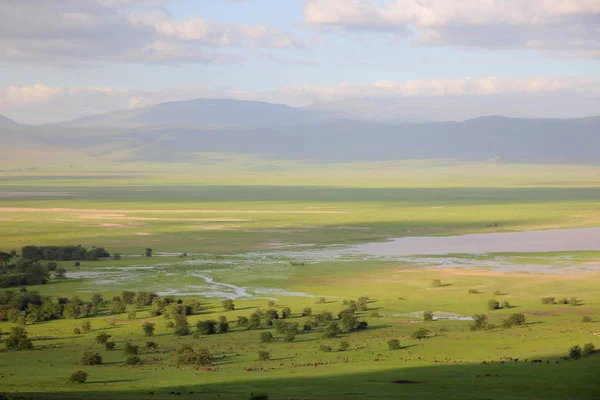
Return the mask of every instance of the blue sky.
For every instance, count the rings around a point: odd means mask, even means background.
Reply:
[[[600,88],[600,3],[583,0],[552,2],[541,0],[271,0],[46,0],[42,3],[31,0],[5,0],[0,3],[0,114],[33,123],[48,122],[99,112],[195,97],[226,97],[281,102],[296,106],[360,98],[396,100],[434,96],[533,96],[549,92],[575,98],[573,110],[564,110],[564,116],[579,116],[582,102],[596,101]],[[553,115],[555,111],[547,106],[531,116]],[[582,110],[593,112],[592,104]]]

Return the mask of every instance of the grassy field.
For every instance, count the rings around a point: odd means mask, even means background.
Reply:
[[[201,299],[203,310],[187,318],[190,323],[227,316],[233,329],[228,334],[177,337],[163,317],[150,317],[147,307],[138,309],[133,320],[126,313],[114,315],[103,309],[96,317],[27,324],[34,351],[0,351],[0,389],[8,398],[57,399],[168,399],[178,392],[187,399],[249,399],[251,393],[267,392],[271,400],[398,399],[600,399],[600,355],[594,354],[575,360],[563,360],[571,346],[593,342],[600,347],[600,322],[582,322],[584,315],[600,321],[600,271],[573,272],[571,265],[597,266],[600,262],[600,252],[496,254],[455,256],[481,263],[470,268],[439,268],[403,262],[364,259],[322,260],[293,264],[283,255],[259,256],[264,252],[300,249],[318,249],[335,244],[351,244],[404,236],[418,236],[600,226],[600,168],[580,166],[506,166],[494,164],[453,165],[446,163],[391,163],[319,166],[270,164],[241,168],[239,159],[216,166],[174,166],[172,173],[157,172],[139,173],[132,165],[113,170],[3,172],[0,176],[0,250],[17,249],[24,245],[78,244],[103,247],[123,254],[123,259],[86,262],[76,269],[71,262],[60,262],[70,277],[27,289],[56,297],[77,295],[88,301],[95,292],[109,299],[125,290],[150,290]],[[291,307],[293,315],[290,321],[303,323],[309,318],[299,315],[304,307],[336,314],[346,307],[342,301],[368,295],[368,310],[357,314],[370,325],[366,331],[346,333],[335,339],[321,339],[320,328],[300,334],[289,344],[270,327],[250,331],[232,322],[259,309]],[[176,350],[186,343],[208,348],[216,359],[209,370],[176,365]],[[124,344],[129,341],[144,347],[143,322],[156,322],[157,350],[141,350],[142,366],[125,366]],[[543,265],[560,273],[502,273],[485,264],[497,260],[516,265]],[[468,316],[485,313],[497,328],[480,332],[470,332]],[[102,354],[103,365],[82,366],[79,357],[89,348]],[[542,305],[541,297],[578,297],[578,305]],[[112,335],[117,350],[109,351],[93,340],[100,331]],[[524,313],[526,325],[503,329],[502,321],[514,313]],[[67,384],[69,375],[80,368],[90,374],[86,384]],[[493,298],[511,303],[511,309],[489,311],[486,304]],[[223,296],[235,296],[236,311],[223,312],[220,302]],[[451,319],[423,322],[422,311],[431,311]],[[85,321],[91,321],[93,332],[82,335],[72,332]],[[268,330],[277,337],[273,343],[260,343],[259,334]],[[429,329],[429,338],[420,340],[410,337],[419,328]],[[400,339],[401,350],[388,350],[389,339]],[[272,360],[258,361],[258,350],[269,350]],[[4,340],[14,323],[0,322]],[[336,351],[342,339],[351,343],[348,351]],[[146,247],[154,248],[155,257],[140,257]],[[332,345],[333,352],[320,351],[321,345]],[[433,278],[442,280],[441,287],[432,287]],[[326,304],[317,304],[318,297],[326,297]]]

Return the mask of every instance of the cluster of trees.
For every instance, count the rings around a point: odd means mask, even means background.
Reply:
[[[488,301],[488,309],[491,310],[505,309],[509,309],[512,307],[511,306],[508,301],[504,301],[502,304],[498,301],[494,299],[492,299]]]
[[[88,251],[88,250],[80,245],[76,246],[33,246],[31,245],[22,247],[22,257],[25,259],[39,261],[39,260],[60,261],[72,261],[95,260],[102,258],[107,258],[111,256],[105,249],[100,247],[98,248],[95,247]]]
[[[569,358],[574,359],[578,359],[584,356],[592,354],[595,352],[595,347],[593,343],[588,343],[584,345],[583,349],[578,345],[572,346],[569,350]]]
[[[492,330],[496,328],[496,326],[488,322],[488,317],[483,314],[477,314],[473,316],[473,322],[470,326],[470,331],[475,331]],[[505,328],[509,328],[515,326],[521,326],[526,324],[526,319],[524,314],[520,313],[515,313],[508,318],[503,320],[502,325]]]
[[[54,272],[55,278],[60,279],[65,278],[65,270],[57,267],[56,263],[49,263],[44,267],[39,261],[27,259],[20,257],[14,251],[9,253],[0,252],[0,288],[4,288],[20,286],[35,285],[39,285],[47,283],[50,277],[50,273]]]
[[[560,299],[557,301],[555,297],[548,296],[550,297],[546,297],[542,298],[542,304],[556,304],[569,305],[576,306],[580,303],[577,297],[565,298]]]

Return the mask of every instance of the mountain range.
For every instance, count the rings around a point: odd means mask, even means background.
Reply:
[[[173,102],[132,110],[117,111],[78,119],[61,123],[36,126],[20,125],[8,118],[0,117],[0,137],[17,152],[34,147],[41,151],[45,148],[59,149],[120,162],[146,161],[157,162],[194,161],[199,153],[224,153],[260,155],[279,159],[312,160],[323,162],[375,161],[409,159],[453,159],[465,161],[482,161],[494,158],[507,162],[598,164],[600,160],[596,150],[600,147],[600,117],[573,119],[526,119],[495,116],[483,117],[460,122],[400,123],[383,123],[346,119],[334,110],[297,108],[269,103],[230,100],[199,99],[189,101]]]

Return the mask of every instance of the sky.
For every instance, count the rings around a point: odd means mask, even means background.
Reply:
[[[351,110],[375,118],[389,119],[458,120],[491,114],[524,117],[551,117],[572,118],[600,114],[600,0],[0,0],[0,114],[24,123],[38,124],[65,120],[125,108],[135,108],[168,101],[198,98],[230,98]]]

